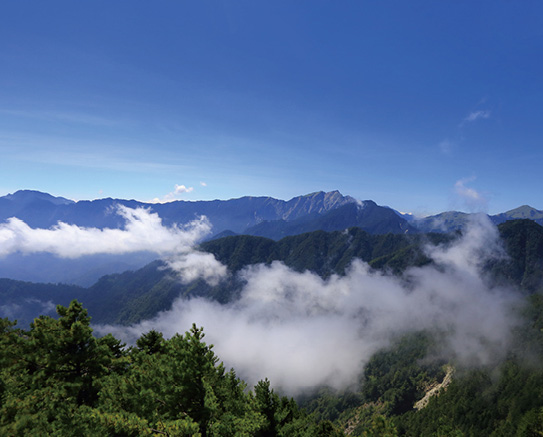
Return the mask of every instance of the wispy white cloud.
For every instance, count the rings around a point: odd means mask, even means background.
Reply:
[[[167,172],[172,174],[186,171],[189,167],[174,160],[161,159],[145,153],[133,152],[144,148],[137,144],[132,144],[132,151],[129,155],[126,151],[127,145],[123,143],[105,142],[66,137],[44,136],[29,133],[15,132],[1,132],[0,137],[0,150],[5,160],[36,163],[59,166],[109,170],[126,172],[155,173],[162,173]]]
[[[84,124],[96,126],[116,126],[120,124],[120,122],[111,118],[108,118],[85,112],[79,112],[75,110],[65,111],[43,110],[30,110],[0,109],[0,114],[16,117],[44,120],[49,122],[53,121],[65,123]]]
[[[454,146],[454,143],[448,139],[445,139],[438,144],[438,146],[440,150],[443,154],[450,154]]]
[[[468,178],[464,178],[459,180],[455,182],[454,189],[455,193],[468,209],[472,211],[482,211],[486,209],[488,202],[487,198],[478,191],[471,187],[466,186],[477,178],[473,177]]]
[[[467,122],[469,123],[482,119],[486,119],[490,118],[491,114],[491,111],[487,110],[478,110],[470,113],[463,121],[463,123]]]
[[[207,187],[207,183],[202,181],[201,183],[200,181],[200,185],[203,187]]]

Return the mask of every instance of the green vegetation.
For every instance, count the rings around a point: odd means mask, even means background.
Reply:
[[[499,279],[504,279],[518,286],[531,293],[540,290],[543,283],[543,227],[530,219],[508,221],[499,225],[498,227],[508,258],[497,261],[489,267],[493,277]]]
[[[100,338],[93,337],[87,312],[76,300],[67,307],[57,306],[58,320],[44,316],[37,318],[28,331],[16,329],[9,320],[0,318],[0,434],[8,436],[30,435],[85,436],[107,435],[118,436],[162,435],[179,436],[337,436],[341,435],[330,422],[316,422],[301,410],[293,400],[276,394],[267,380],[261,381],[249,392],[233,370],[227,371],[212,350],[212,346],[205,343],[203,330],[195,326],[188,332],[165,340],[160,333],[153,331],[143,335],[132,348],[127,348],[111,335]]]
[[[268,264],[274,261],[280,261],[297,271],[309,270],[324,277],[334,274],[344,274],[346,269],[355,257],[367,262],[375,268],[388,269],[398,274],[409,266],[422,265],[431,261],[424,255],[423,248],[424,243],[437,244],[451,241],[451,236],[440,234],[415,235],[403,234],[394,234],[372,235],[359,228],[351,228],[345,231],[336,231],[332,232],[318,231],[283,238],[277,242],[260,237],[244,236],[233,236],[207,242],[201,245],[202,250],[211,253],[232,271],[237,271],[250,264],[263,263]]]
[[[68,305],[72,299],[78,299],[93,315],[93,322],[101,324],[118,324],[129,325],[154,316],[160,311],[169,309],[176,298],[203,296],[226,304],[239,294],[242,284],[234,275],[214,288],[201,280],[186,284],[177,279],[174,272],[166,268],[164,262],[156,261],[138,270],[104,276],[95,284],[88,288],[62,284],[37,284],[0,278],[0,293],[3,309],[15,308],[19,325],[26,328],[37,315],[45,313],[44,305],[48,303],[52,314],[55,304]],[[202,244],[201,250],[211,253],[234,273],[249,265],[280,261],[296,271],[310,270],[324,277],[334,274],[343,274],[354,258],[358,258],[370,263],[373,267],[398,273],[413,265],[422,265],[429,262],[422,249],[423,244],[427,242],[434,244],[449,241],[452,237],[442,234],[416,235],[372,235],[358,228],[352,228],[346,231],[329,232],[319,231],[285,238],[278,242],[260,237],[246,236],[227,237]],[[8,311],[3,315],[12,317]]]
[[[340,393],[323,386],[295,401],[277,394],[266,378],[250,390],[234,371],[225,369],[209,345],[205,345],[203,330],[195,326],[188,332],[165,340],[160,332],[150,331],[139,338],[134,347],[127,347],[110,335],[100,338],[93,337],[87,312],[78,301],[57,307],[58,319],[47,316],[37,317],[26,331],[7,319],[0,319],[0,435],[102,435],[125,436],[153,435],[344,436],[533,436],[543,434],[543,283],[543,228],[529,220],[518,220],[498,225],[507,257],[490,263],[485,268],[494,281],[505,282],[522,288],[526,295],[524,307],[518,309],[522,322],[515,326],[513,346],[504,359],[472,369],[441,358],[437,333],[420,332],[404,334],[370,358],[356,388]],[[342,274],[354,257],[363,259],[376,268],[400,273],[410,266],[429,263],[422,249],[423,242],[448,243],[455,235],[370,235],[356,227],[344,232],[316,232],[286,238],[278,242],[262,238],[244,236],[228,237],[203,244],[201,249],[212,253],[235,272],[253,263],[270,263],[277,259],[298,271],[309,269],[321,275]],[[167,308],[175,297],[201,295],[227,303],[241,286],[234,277],[214,288],[202,282],[185,285],[169,279],[170,273],[157,262],[137,272],[106,276],[90,289],[60,285],[31,284],[1,279],[2,294],[9,300],[22,295],[29,303],[37,296],[57,302],[71,294],[82,298],[86,306],[103,312],[95,321],[120,321],[127,324]],[[451,383],[432,397],[424,408],[414,409],[415,403],[443,380],[451,365],[455,368]]]
[[[416,410],[413,404],[445,376],[444,361],[437,360],[438,342],[430,333],[418,332],[401,336],[386,349],[374,354],[363,372],[358,390],[338,393],[326,388],[296,401],[277,394],[267,379],[261,381],[250,391],[233,369],[227,371],[213,351],[213,346],[205,344],[203,330],[193,325],[189,332],[165,340],[160,332],[151,331],[141,336],[134,347],[127,347],[111,335],[99,338],[93,336],[87,311],[75,300],[68,307],[58,306],[58,320],[44,315],[34,320],[28,331],[18,329],[9,319],[0,319],[0,434],[10,436],[26,435],[133,436],[147,435],[192,436],[421,436],[491,436],[538,436],[543,430],[543,295],[533,294],[522,309],[523,322],[515,331],[515,345],[505,360],[486,367],[464,368],[458,365],[451,383],[430,399],[426,407]]]
[[[330,419],[348,434],[354,436],[535,436],[543,433],[543,317],[543,294],[534,294],[527,299],[522,310],[523,322],[514,332],[514,346],[504,360],[485,366],[470,368],[455,364],[455,371],[451,383],[429,399],[427,406],[420,409],[414,408],[415,402],[423,397],[426,392],[444,379],[446,367],[436,354],[438,343],[429,333],[412,333],[401,337],[388,348],[375,354],[366,367],[358,390],[339,393],[326,389],[320,389],[316,396],[300,399],[300,404],[318,420]]]

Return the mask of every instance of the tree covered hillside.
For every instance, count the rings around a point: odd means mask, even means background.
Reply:
[[[89,289],[1,280],[4,303],[11,298],[13,312],[18,302],[34,302],[34,311],[51,309],[38,298],[58,301],[76,296],[86,303],[71,302],[57,307],[58,319],[47,315],[35,319],[28,329],[13,324],[13,316],[0,322],[0,435],[164,435],[331,436],[340,435],[517,436],[540,435],[543,431],[543,298],[541,292],[541,272],[543,264],[543,228],[530,220],[516,220],[499,225],[501,243],[508,256],[494,259],[483,267],[490,281],[518,286],[524,291],[514,310],[517,315],[508,349],[482,364],[472,365],[443,352],[443,332],[431,331],[398,332],[389,344],[369,357],[359,356],[367,362],[355,386],[339,391],[326,386],[316,387],[291,400],[274,391],[274,381],[262,380],[250,390],[234,371],[225,369],[211,347],[203,341],[203,330],[196,327],[167,339],[158,331],[147,331],[129,348],[111,335],[94,338],[85,306],[98,310],[95,320],[132,323],[168,307],[177,296],[205,296],[225,304],[235,298],[241,280],[235,275],[214,287],[199,281],[183,285],[157,262],[139,271],[107,276]],[[204,243],[200,249],[212,253],[234,273],[252,264],[280,261],[298,271],[311,270],[324,277],[342,273],[354,258],[366,259],[373,268],[401,274],[408,267],[430,264],[424,244],[451,244],[459,235],[371,235],[355,228],[342,232],[317,232],[290,237],[277,242],[259,237],[237,236]]]
[[[157,331],[150,331],[139,338],[135,347],[127,348],[111,335],[99,338],[93,337],[87,312],[76,300],[67,307],[58,306],[58,320],[45,316],[37,318],[27,331],[14,328],[8,319],[0,319],[0,434],[8,436],[40,435],[77,436],[157,436],[161,435],[176,436],[330,436],[341,435],[330,422],[316,422],[301,410],[293,400],[277,395],[266,380],[261,381],[249,392],[233,370],[226,370],[212,350],[212,346],[205,343],[203,330],[195,326],[189,331],[166,340]]]
[[[185,284],[178,280],[175,273],[167,269],[161,261],[151,263],[139,270],[104,276],[96,283],[88,288],[59,284],[33,284],[28,282],[0,279],[0,293],[2,300],[0,315],[19,320],[21,326],[26,326],[39,314],[54,314],[55,304],[68,305],[72,299],[78,299],[93,315],[93,323],[131,324],[154,316],[157,312],[167,310],[177,297],[207,297],[224,304],[235,298],[242,285],[235,274],[245,267],[259,263],[268,264],[278,260],[296,271],[308,270],[326,278],[333,274],[343,275],[346,269],[355,258],[368,262],[372,268],[399,274],[411,266],[421,266],[431,262],[423,249],[427,245],[448,244],[461,234],[395,234],[373,235],[358,228],[351,228],[345,231],[324,232],[318,231],[284,238],[278,241],[252,236],[231,236],[203,243],[199,250],[211,253],[234,274],[216,286],[212,286],[201,280]],[[507,281],[529,292],[539,289],[543,275],[543,227],[529,220],[515,220],[503,223],[498,226],[502,242],[508,257],[489,263],[486,269],[496,281]]]
[[[28,330],[16,329],[8,319],[0,319],[0,434],[5,435],[74,435],[85,436],[104,435],[127,436],[153,435],[188,436],[422,436],[534,436],[542,433],[543,401],[543,297],[534,293],[522,308],[522,322],[515,331],[514,346],[504,359],[485,366],[471,367],[439,358],[439,336],[431,332],[416,332],[398,337],[389,347],[373,355],[361,376],[357,388],[339,392],[324,387],[295,401],[274,392],[273,381],[262,380],[251,390],[237,377],[234,369],[227,371],[213,351],[213,346],[205,344],[203,330],[194,326],[188,332],[165,339],[160,332],[150,331],[142,335],[133,347],[127,347],[111,335],[94,338],[87,312],[76,300],[67,307],[58,306],[58,320],[47,316],[36,318]],[[427,406],[417,407],[417,402],[441,381],[452,374],[452,381],[427,400]]]

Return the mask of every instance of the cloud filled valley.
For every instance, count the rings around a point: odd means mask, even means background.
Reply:
[[[96,340],[121,355],[118,363],[132,362],[133,366],[105,369],[100,381],[118,382],[123,385],[103,393],[121,401],[115,411],[132,411],[122,399],[133,392],[140,403],[140,390],[147,384],[158,400],[170,395],[173,383],[164,380],[190,366],[178,347],[203,327],[205,339],[226,369],[234,369],[249,403],[266,377],[277,394],[295,396],[296,404],[312,414],[303,419],[318,422],[326,419],[347,432],[355,425],[354,435],[363,435],[377,416],[412,429],[414,435],[430,435],[442,424],[433,419],[436,409],[443,408],[442,416],[467,408],[454,422],[478,427],[477,435],[487,435],[513,413],[515,425],[538,404],[536,393],[543,378],[540,362],[541,314],[543,303],[538,291],[543,279],[543,227],[531,220],[511,220],[497,226],[485,215],[470,215],[462,231],[445,234],[373,234],[356,227],[330,232],[317,231],[275,240],[243,234],[205,241],[212,231],[210,220],[200,216],[182,226],[149,209],[124,207],[107,210],[119,214],[125,223],[116,228],[84,226],[60,222],[48,229],[30,226],[24,220],[10,219],[0,225],[3,255],[23,261],[28,257],[42,256],[70,262],[99,257],[154,254],[155,260],[136,270],[104,276],[87,288],[64,283],[33,283],[0,278],[0,316],[15,320],[23,330],[38,314],[53,315],[56,303],[61,320],[45,317],[28,329],[28,347],[49,328],[54,346],[45,343],[37,359],[56,351],[71,360],[56,333],[66,311],[80,304],[69,302],[76,298],[89,313]],[[415,413],[414,407],[428,389],[446,379],[451,385],[438,401]],[[151,369],[155,379],[132,380],[125,388],[126,371],[147,374]],[[482,411],[491,411],[493,423],[473,421]],[[528,391],[530,403],[516,414],[513,409]],[[274,408],[283,408],[287,398],[274,398]],[[159,404],[153,401],[149,411],[150,418]],[[157,355],[144,345],[159,346]],[[119,341],[131,346],[118,351]],[[66,336],[76,333],[68,325]],[[220,376],[222,366],[215,367]]]
[[[461,237],[446,245],[426,246],[425,253],[433,262],[429,265],[408,268],[401,276],[373,269],[365,262],[354,260],[344,275],[334,274],[325,279],[309,271],[297,272],[280,262],[250,265],[235,273],[231,272],[212,255],[195,249],[195,245],[210,233],[210,223],[203,217],[184,226],[164,226],[158,215],[142,208],[135,209],[119,206],[117,212],[127,221],[123,229],[106,229],[86,228],[61,223],[50,229],[32,229],[19,219],[12,219],[0,226],[3,255],[13,252],[31,253],[45,252],[68,258],[83,257],[92,254],[125,253],[148,251],[158,254],[178,275],[177,280],[187,283],[200,278],[215,286],[228,276],[237,275],[237,282],[243,284],[238,298],[225,304],[201,297],[176,299],[170,309],[132,326],[96,326],[99,333],[111,332],[130,342],[153,328],[168,336],[188,330],[193,323],[204,327],[207,340],[215,345],[215,350],[227,366],[233,366],[242,377],[253,383],[265,377],[288,392],[297,393],[309,387],[328,385],[338,388],[353,386],[365,364],[375,352],[387,346],[394,337],[406,332],[424,330],[443,333],[440,350],[434,353],[468,364],[484,364],[501,357],[506,350],[510,331],[515,322],[510,312],[517,294],[504,287],[490,286],[482,273],[482,266],[491,259],[505,257],[495,226],[484,216],[475,217]]]
[[[496,228],[483,218],[473,222],[462,238],[445,247],[427,247],[427,253],[435,261],[431,265],[409,268],[401,277],[376,271],[360,260],[355,260],[344,276],[333,275],[325,280],[310,271],[299,273],[279,262],[249,266],[238,273],[244,284],[239,298],[227,305],[203,298],[177,299],[171,309],[154,318],[129,327],[111,326],[97,327],[100,333],[110,332],[130,342],[153,328],[169,336],[186,330],[194,323],[204,327],[208,341],[215,345],[215,350],[227,366],[232,366],[252,384],[265,376],[291,395],[321,384],[343,389],[354,385],[363,367],[374,353],[390,344],[390,340],[403,333],[421,330],[443,333],[440,355],[470,365],[487,364],[502,357],[507,349],[510,331],[515,322],[511,310],[517,296],[510,288],[490,287],[481,272],[482,265],[491,258],[505,256],[500,247]]]

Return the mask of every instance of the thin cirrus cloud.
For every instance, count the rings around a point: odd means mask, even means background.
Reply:
[[[477,110],[469,113],[460,123],[458,127],[461,130],[467,124],[473,123],[479,120],[489,119],[491,116],[491,110]],[[454,150],[456,146],[464,140],[463,136],[460,136],[457,141],[453,141],[447,138],[441,141],[438,145],[439,150],[445,155],[449,155]]]
[[[49,229],[38,229],[32,228],[19,218],[11,218],[0,225],[0,256],[5,256],[16,252],[25,254],[38,253],[49,253],[62,258],[77,258],[88,255],[103,254],[125,254],[145,251],[155,253],[159,256],[187,282],[200,277],[215,285],[226,273],[226,268],[216,260],[213,255],[195,250],[193,246],[211,232],[211,226],[208,220],[203,216],[183,226],[174,225],[170,227],[163,226],[160,216],[144,208],[133,209],[118,204],[116,212],[125,219],[124,229],[110,229],[86,228],[61,222]]]
[[[455,193],[461,201],[469,210],[474,211],[480,211],[485,210],[488,204],[488,199],[478,191],[473,188],[468,186],[468,184],[474,181],[475,177],[465,178],[459,180],[455,182],[454,189]]]
[[[14,162],[26,162],[68,167],[74,167],[94,169],[103,169],[116,171],[146,173],[178,173],[186,170],[186,166],[171,160],[169,161],[149,157],[145,154],[136,155],[132,154],[126,154],[123,150],[123,144],[112,142],[102,142],[62,136],[32,134],[19,132],[1,132],[0,137],[0,147],[5,156]],[[50,152],[55,149],[55,153]]]
[[[56,122],[88,125],[109,127],[110,126],[118,126],[121,122],[110,118],[102,117],[94,114],[69,110],[65,111],[39,110],[27,110],[5,109],[0,109],[0,113],[8,116],[20,118],[28,118],[38,120],[43,120],[49,122]]]
[[[454,147],[454,143],[451,141],[447,139],[442,141],[437,145],[442,153],[447,155],[451,153]]]
[[[490,118],[491,114],[492,113],[488,110],[478,110],[470,113],[463,121],[463,122],[467,122],[469,123],[477,121],[477,120],[486,119]]]

